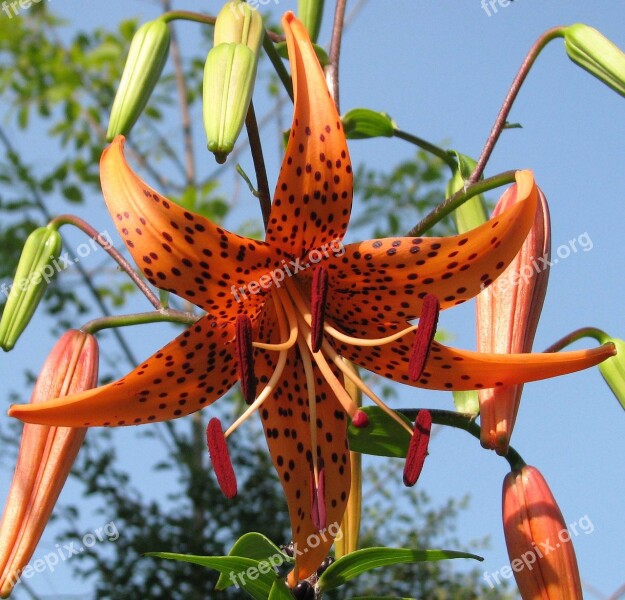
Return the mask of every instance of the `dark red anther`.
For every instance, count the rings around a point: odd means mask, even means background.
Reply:
[[[430,349],[436,330],[440,308],[439,300],[433,294],[427,294],[424,299],[418,326],[416,330],[413,344],[411,350],[408,369],[411,381],[417,381],[421,375],[425,367],[426,362],[429,355]]]
[[[207,427],[206,434],[208,448],[216,478],[223,493],[228,498],[234,498],[237,494],[237,485],[236,478],[230,457],[225,436],[224,435],[221,424],[218,418],[212,418],[209,422]]]
[[[325,471],[323,468],[319,471],[318,478],[318,485],[315,485],[314,473],[311,472],[311,516],[313,523],[313,525],[319,530],[325,529],[327,516],[325,502]]]
[[[311,296],[311,307],[312,317],[311,321],[312,351],[317,353],[321,347],[323,339],[323,329],[328,288],[328,273],[324,267],[318,266],[314,271],[312,283]]]
[[[254,349],[252,343],[252,324],[251,320],[247,315],[239,314],[236,318],[235,324],[236,332],[235,344],[238,366],[238,370],[239,378],[245,402],[249,405],[255,401],[257,382],[254,371],[254,360],[253,362]]]
[[[431,412],[422,408],[418,413],[414,426],[413,433],[410,443],[403,472],[403,482],[408,487],[413,486],[417,481],[422,470],[427,453],[431,430],[432,422]]]
[[[369,425],[369,420],[367,415],[364,411],[358,410],[354,415],[352,419],[352,426],[359,428],[365,428]]]

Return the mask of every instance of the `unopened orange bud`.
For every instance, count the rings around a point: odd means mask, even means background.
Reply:
[[[86,428],[72,428],[25,424],[14,475],[0,525],[0,596],[6,599],[20,579],[21,571],[30,561],[74,462],[85,435]],[[77,330],[70,330],[61,337],[46,360],[36,383],[30,403],[37,403],[72,394],[94,387],[97,383],[98,361],[98,346],[94,336]]]
[[[523,600],[583,600],[582,592],[577,563],[571,537],[561,512],[544,478],[536,468],[525,465],[521,470],[509,473],[504,480],[502,505],[504,533],[511,567]]]
[[[544,194],[538,189],[539,202],[534,223],[520,251],[513,261],[493,283],[477,296],[476,306],[477,320],[477,344],[479,352],[492,353],[525,353],[531,350],[546,292],[549,273],[550,241],[550,226],[548,206]],[[504,456],[507,452],[519,405],[523,385],[511,385],[479,391],[481,442],[484,447],[493,449]],[[512,186],[501,198],[493,213],[494,217],[511,206],[516,200],[516,186]]]

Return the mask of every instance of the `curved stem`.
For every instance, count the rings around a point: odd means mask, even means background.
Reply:
[[[480,428],[475,421],[475,415],[460,413],[453,411],[435,409],[428,409],[431,414],[433,423],[464,430],[479,440],[480,440]],[[526,464],[520,455],[514,448],[510,447],[507,454],[504,457],[509,463],[512,470],[518,470]],[[414,421],[419,413],[419,409],[400,409],[397,411]]]
[[[151,304],[158,310],[162,308],[159,298],[155,295],[149,287],[139,276],[130,264],[115,248],[109,241],[103,238],[101,234],[85,221],[74,215],[64,214],[51,219],[50,224],[57,227],[67,224],[77,227],[92,239],[99,245],[117,262],[120,267],[132,280],[138,288],[146,297]]]
[[[124,315],[116,315],[97,318],[90,321],[81,327],[82,331],[92,334],[103,329],[122,327],[159,322],[171,322],[189,325],[195,323],[200,317],[192,313],[168,309],[164,309],[157,311],[147,312]]]
[[[216,17],[204,14],[181,10],[176,10],[172,11],[169,11],[158,17],[167,23],[176,20],[185,20],[210,25],[214,25],[216,21]]]
[[[402,139],[417,146],[438,157],[450,167],[453,176],[457,168],[457,164],[453,157],[448,154],[448,152],[426,141],[421,138],[399,129],[395,128],[393,131],[393,135],[398,138]]]
[[[281,58],[278,54],[271,38],[276,36],[267,30],[265,30],[265,34],[263,38],[263,47],[276,72],[287,92],[291,100],[294,101],[292,80]]]
[[[262,213],[265,230],[269,222],[269,217],[271,210],[271,198],[268,180],[263,154],[261,141],[253,104],[254,103],[250,102],[245,122],[256,175],[258,196]]]
[[[586,327],[575,330],[554,343],[544,350],[545,353],[550,352],[557,352],[582,338],[588,337],[593,338],[602,344],[608,341],[609,336],[603,331],[597,328],[591,327]]]
[[[438,222],[469,199],[480,194],[503,185],[515,182],[515,175],[516,171],[511,170],[486,179],[481,180],[475,183],[468,185],[446,200],[433,210],[418,224],[405,235],[408,237],[416,237],[421,235],[430,229]]]
[[[329,52],[329,58],[330,62],[326,69],[326,74],[329,89],[336,106],[338,112],[340,113],[339,104],[339,68],[340,50],[341,46],[347,0],[336,0],[333,28]]]
[[[564,27],[561,26],[550,29],[542,34],[529,50],[516,75],[506,96],[480,156],[473,171],[468,181],[469,184],[474,183],[479,180],[502,131],[505,126],[509,113],[521,87],[536,59],[542,50],[549,42],[563,34]]]

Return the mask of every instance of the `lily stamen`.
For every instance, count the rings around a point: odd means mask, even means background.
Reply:
[[[328,273],[322,266],[318,266],[314,272],[312,283],[311,298],[311,321],[310,323],[312,335],[312,349],[313,353],[319,352],[323,338],[325,315],[328,287]]]
[[[325,502],[325,469],[322,468],[319,472],[316,482],[313,473],[311,473],[311,517],[314,525],[318,530],[322,530],[326,527],[327,517]]]
[[[252,323],[250,317],[244,314],[238,314],[235,324],[236,330],[235,346],[238,364],[239,377],[244,399],[248,405],[252,404],[256,395],[257,380],[254,371],[254,349],[252,345]]]
[[[409,358],[409,367],[408,365],[409,376],[412,381],[416,381],[420,378],[429,355],[431,346],[436,330],[440,308],[439,300],[433,294],[427,294],[424,299],[421,313],[413,344]]]
[[[227,498],[234,498],[237,494],[237,485],[236,478],[230,457],[225,436],[223,432],[221,424],[218,418],[212,418],[208,424],[206,432],[207,443],[210,456],[218,483],[222,491]]]

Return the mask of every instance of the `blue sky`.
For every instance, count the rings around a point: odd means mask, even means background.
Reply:
[[[348,8],[363,5],[345,34],[341,66],[341,108],[365,107],[388,112],[404,130],[475,156],[479,153],[509,85],[528,48],[549,27],[582,21],[595,27],[625,49],[624,6],[620,2],[563,0],[539,3],[534,0],[519,0],[488,15],[477,0],[441,0],[434,2],[373,0],[349,3]],[[487,175],[514,168],[531,168],[548,199],[551,211],[553,253],[562,259],[552,268],[548,293],[535,344],[538,351],[577,327],[593,325],[625,338],[622,302],[625,292],[622,271],[625,253],[621,240],[625,218],[622,166],[625,158],[625,100],[570,62],[559,39],[545,48],[522,89],[509,118],[524,128],[505,131],[486,170]],[[569,524],[587,516],[595,527],[592,533],[578,535],[574,541],[583,580],[607,596],[624,582],[625,567],[622,460],[625,455],[625,415],[595,369],[556,380],[526,385],[513,442],[526,460],[543,471]],[[458,534],[463,541],[491,535],[491,548],[481,566],[487,572],[497,572],[507,561],[500,516],[501,486],[508,464],[459,431],[443,431],[434,438],[420,485],[437,500],[472,494],[471,509],[461,515]],[[124,17],[139,16],[143,21],[159,14],[155,3],[115,0],[107,3],[54,0],[50,7],[84,27],[114,24]],[[353,161],[389,167],[413,155],[413,149],[400,140],[354,141],[350,147]],[[19,388],[16,374],[27,366],[36,370],[46,350],[36,347],[37,335],[31,331],[14,353],[0,357],[2,379]],[[441,315],[440,326],[454,334],[453,345],[466,348],[475,347],[472,302]],[[403,406],[452,407],[450,394],[398,390]],[[34,589],[51,589],[55,599],[72,590],[68,570],[31,580]],[[165,325],[151,336],[137,335],[133,345],[138,356],[146,356],[172,335]],[[274,136],[266,143],[270,181],[275,183],[280,161]],[[100,228],[114,230],[103,210],[85,210]],[[123,453],[132,454],[132,434],[125,430],[115,434]],[[219,2],[188,2],[177,7],[217,12]],[[269,1],[274,13],[295,8],[295,0]],[[249,198],[239,199],[232,222],[249,210]],[[133,464],[143,485],[156,486],[156,478],[141,473],[141,465]],[[33,149],[32,164],[45,159],[46,145]],[[319,41],[328,40],[331,18],[327,14]],[[211,172],[213,163],[206,155],[199,164],[204,173]],[[0,471],[0,496],[8,485],[8,472]],[[95,516],[84,531],[104,525]],[[260,98],[256,110],[262,114],[268,107]],[[576,239],[578,251],[566,252]],[[54,544],[44,538],[42,548]],[[195,39],[184,35],[183,44]]]

